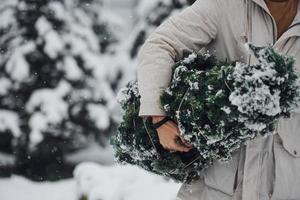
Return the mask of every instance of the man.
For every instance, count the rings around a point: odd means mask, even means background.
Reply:
[[[250,42],[257,46],[271,45],[281,53],[293,56],[296,60],[296,67],[300,72],[300,5],[298,0],[198,0],[191,6],[185,9],[180,13],[169,18],[156,29],[147,39],[138,54],[138,67],[137,76],[141,97],[140,116],[147,117],[151,116],[154,124],[165,118],[165,113],[161,107],[159,99],[163,89],[167,87],[171,79],[171,69],[175,62],[181,58],[184,51],[209,51],[214,53],[218,59],[223,59],[255,62],[249,57],[244,44]],[[231,199],[240,200],[263,200],[267,199],[280,200],[300,200],[300,108],[288,119],[280,119],[275,134],[264,138],[260,137],[249,142],[233,153],[233,159],[226,163],[215,161],[212,167],[203,170],[201,179],[189,185],[184,183],[178,193],[178,199],[187,200],[227,200]],[[190,150],[191,146],[181,137],[182,144],[175,143],[175,138],[180,137],[178,127],[171,121],[167,121],[157,129],[160,142],[165,149],[185,152]]]

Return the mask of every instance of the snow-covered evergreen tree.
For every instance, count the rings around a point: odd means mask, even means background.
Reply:
[[[77,4],[89,17],[92,21],[92,23],[93,23],[91,27],[96,35],[99,37],[99,45],[101,48],[101,53],[114,52],[114,49],[109,47],[111,47],[118,42],[120,38],[118,38],[117,33],[117,31],[113,30],[111,30],[115,27],[119,27],[120,25],[120,16],[116,15],[110,10],[104,8],[105,2],[111,0],[74,0],[72,1],[70,0],[72,3],[77,2]]]
[[[46,0],[9,0],[2,3],[0,10],[0,47],[1,51],[0,60],[0,133],[1,140],[5,137],[14,147],[0,147],[0,148],[16,154],[16,168],[18,172],[39,180],[46,175],[52,179],[57,178],[63,167],[65,153],[76,150],[86,145],[90,138],[94,138],[101,143],[105,144],[106,139],[116,125],[111,113],[115,106],[114,99],[116,86],[123,72],[116,70],[108,65],[110,57],[102,54],[110,51],[109,46],[117,40],[109,30],[108,25],[101,22],[97,13],[101,13],[101,4],[100,0]]]

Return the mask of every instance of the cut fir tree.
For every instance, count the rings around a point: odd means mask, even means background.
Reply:
[[[121,163],[127,163],[137,165],[149,171],[183,182],[190,182],[199,178],[202,170],[212,165],[214,160],[227,161],[232,158],[232,153],[247,141],[252,139],[259,135],[265,136],[274,133],[277,120],[281,117],[289,117],[291,112],[298,106],[300,99],[300,83],[298,75],[294,69],[294,59],[280,54],[270,47],[259,48],[249,45],[249,49],[257,59],[257,64],[249,65],[238,62],[229,63],[220,61],[210,54],[193,53],[173,66],[173,76],[169,86],[164,91],[161,97],[161,105],[167,115],[175,121],[179,128],[181,134],[194,148],[188,153],[171,152],[163,149],[159,142],[157,132],[152,126],[151,121],[138,116],[140,101],[137,82],[131,82],[119,92],[119,102],[125,112],[117,133],[111,141],[115,149],[117,160]]]

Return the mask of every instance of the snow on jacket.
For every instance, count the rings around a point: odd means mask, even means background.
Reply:
[[[165,113],[161,107],[159,98],[163,90],[170,83],[172,67],[176,61],[181,59],[185,51],[207,51],[214,52],[218,59],[227,59],[231,61],[239,60],[244,62],[248,61],[248,54],[245,48],[245,42],[249,41],[258,46],[272,45],[276,49],[285,54],[293,56],[296,60],[296,67],[300,72],[300,5],[298,5],[298,13],[293,22],[285,33],[277,40],[277,29],[275,21],[263,0],[197,0],[193,5],[170,17],[151,33],[139,51],[138,58],[137,78],[141,97],[140,116],[155,115],[164,115]],[[213,166],[203,170],[202,177],[199,181],[194,182],[190,185],[184,183],[178,193],[178,199],[187,200],[263,200],[267,199],[280,200],[300,200],[300,110],[293,112],[290,119],[280,119],[275,134],[267,137],[259,137],[248,142],[234,153],[233,159],[226,163],[215,161]]]

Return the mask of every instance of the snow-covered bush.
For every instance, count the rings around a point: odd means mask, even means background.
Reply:
[[[119,80],[122,76],[122,70],[110,65],[113,56],[110,46],[118,40],[108,27],[109,21],[100,21],[102,9],[100,0],[41,0],[37,1],[31,0],[10,0],[1,2],[0,13],[0,72],[0,140],[5,137],[13,147],[8,150],[17,155],[16,168],[18,173],[22,173],[35,179],[39,179],[46,175],[54,179],[58,177],[63,167],[65,153],[74,151],[87,145],[90,139],[97,140],[100,144],[105,144],[109,135],[114,129],[117,123],[112,114],[115,110],[116,105],[114,99]],[[0,150],[8,148],[0,146]]]
[[[103,166],[93,163],[82,163],[75,168],[74,175],[78,189],[79,196],[83,196],[89,200],[101,200],[99,199],[108,200],[152,200],[157,199],[170,200],[174,200],[180,185],[171,181],[167,181],[160,177],[147,172],[137,167],[128,165],[122,166],[117,165],[111,167]]]

